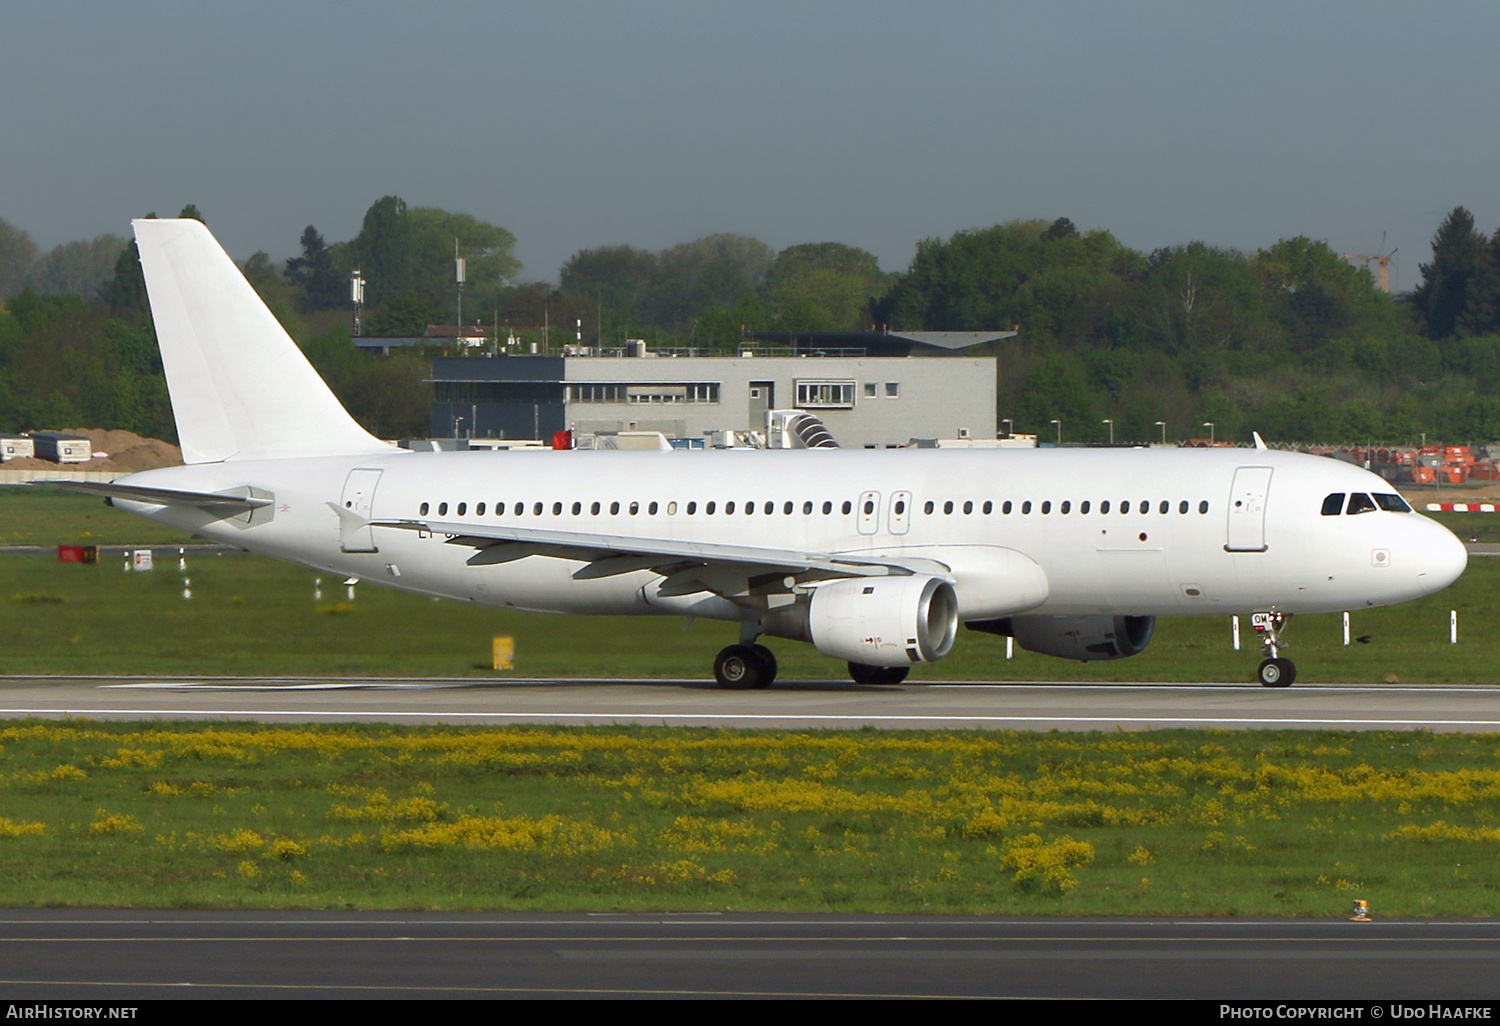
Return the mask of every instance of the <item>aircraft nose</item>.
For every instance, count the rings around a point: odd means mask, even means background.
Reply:
[[[1436,523],[1428,522],[1429,531],[1425,531],[1420,546],[1419,564],[1424,590],[1437,591],[1453,583],[1466,569],[1469,554],[1463,542],[1448,529]]]

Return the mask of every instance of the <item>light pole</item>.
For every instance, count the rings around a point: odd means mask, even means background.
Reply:
[[[1057,430],[1057,443],[1060,447],[1061,439],[1061,424],[1060,419],[1053,419],[1049,422],[1056,426]]]
[[[351,272],[350,287],[351,302],[354,308],[353,331],[354,336],[360,336],[362,331],[361,320],[361,314],[365,290],[365,281],[359,269],[355,269]]]
[[[1204,422],[1203,425],[1210,428],[1210,441],[1211,447],[1215,442],[1215,422]]]
[[[1114,443],[1113,419],[1105,419],[1101,422],[1109,426],[1109,443],[1112,447]]]
[[[1161,443],[1164,447],[1166,444],[1166,422],[1162,421],[1158,421],[1153,425],[1161,428]]]

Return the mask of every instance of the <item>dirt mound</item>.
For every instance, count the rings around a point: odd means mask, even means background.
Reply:
[[[123,449],[117,448],[104,450],[110,454],[108,459],[94,460],[94,464],[107,465],[108,469],[131,473],[161,467],[178,465],[183,462],[178,448],[158,439],[147,439],[141,443]]]
[[[64,428],[61,433],[81,436],[89,439],[93,452],[107,454],[107,458],[95,458],[86,463],[61,464],[35,457],[14,459],[0,464],[0,469],[13,470],[84,471],[124,474],[183,464],[179,448],[159,439],[143,437],[133,432],[116,429]]]

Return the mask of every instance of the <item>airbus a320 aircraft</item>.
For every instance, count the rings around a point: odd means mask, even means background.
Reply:
[[[489,606],[560,613],[700,616],[739,623],[739,641],[717,654],[714,677],[725,688],[767,687],[777,665],[762,636],[805,641],[847,665],[855,682],[899,683],[913,664],[940,661],[955,643],[958,626],[1012,637],[1026,650],[1078,660],[1117,659],[1143,651],[1158,616],[1252,614],[1266,653],[1258,677],[1265,686],[1291,685],[1296,669],[1280,652],[1287,615],[1386,605],[1427,595],[1452,583],[1466,567],[1466,549],[1450,531],[1414,512],[1380,477],[1336,460],[1259,449],[1191,449],[413,453],[371,437],[348,415],[203,224],[168,219],[133,222],[185,464],[71,488],[108,495],[117,506],[218,542],[398,589]]]

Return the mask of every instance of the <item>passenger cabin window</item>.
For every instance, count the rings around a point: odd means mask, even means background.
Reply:
[[[986,500],[983,505],[982,510],[983,514],[990,515],[993,510],[993,504],[991,500]]]
[[[1170,507],[1170,502],[1166,500],[1162,500],[1159,505],[1159,514],[1168,514]]]
[[[1013,505],[1011,500],[1005,500],[1002,505],[1002,515],[1008,515],[1012,513]]]
[[[1080,513],[1085,515],[1090,512],[1091,504],[1089,500],[1083,500],[1080,505]]]
[[[541,516],[543,512],[544,506],[542,502],[535,502],[533,506],[533,515],[537,516]]]
[[[730,515],[734,513],[736,508],[736,504],[734,501],[730,501],[725,504],[724,510],[726,515]]]
[[[1109,514],[1111,507],[1111,502],[1108,500],[1103,500],[1100,505],[1100,510],[1101,514]]]
[[[571,507],[571,513],[574,517],[580,515],[582,511],[582,506],[581,502],[574,502]]]
[[[1209,504],[1207,500],[1202,500],[1199,505],[1199,514],[1207,514],[1209,510]]]
[[[1070,501],[1063,501],[1060,505],[1060,513],[1067,514],[1071,511],[1071,505]]]
[[[1332,493],[1324,498],[1321,511],[1321,515],[1326,516],[1338,516],[1342,511],[1344,503],[1346,497],[1346,493]]]
[[[482,502],[477,504],[475,511],[477,516],[483,516],[486,508],[486,504]]]
[[[822,513],[825,515],[831,515],[833,507],[832,501],[825,501],[822,506]]]
[[[456,513],[459,517],[465,515],[467,510],[467,504],[462,502],[457,504]]]
[[[620,511],[620,504],[617,500],[610,504],[610,510],[609,508],[610,515],[618,515]]]
[[[943,511],[945,515],[951,515],[954,508],[954,503],[951,500],[944,502]]]
[[[1030,500],[1025,500],[1021,506],[1021,512],[1023,515],[1031,513],[1032,504]]]
[[[1375,511],[1377,507],[1368,495],[1363,493],[1352,493],[1349,498],[1346,513],[1352,515]]]
[[[636,501],[632,501],[629,506],[629,514],[632,516],[638,515],[639,511],[639,503]]]
[[[601,504],[597,501],[592,503],[590,509],[591,515],[599,515],[601,508]]]
[[[843,514],[846,515],[851,514],[853,506],[851,501],[845,500],[842,504],[841,509]]]
[[[553,516],[558,516],[562,514],[563,506],[562,502],[554,502],[552,512]]]
[[[1045,515],[1050,514],[1052,505],[1049,499],[1041,503],[1041,513]]]
[[[422,502],[419,508],[419,515],[425,516],[428,515],[430,506],[428,502]]]
[[[716,508],[716,503],[712,501],[705,504],[705,515],[714,515]]]
[[[1402,497],[1396,494],[1382,493],[1375,493],[1373,497],[1381,509],[1387,511],[1405,513],[1412,512],[1412,508]]]
[[[446,515],[448,510],[448,505],[445,501],[439,504],[438,510],[438,514],[442,516]]]

